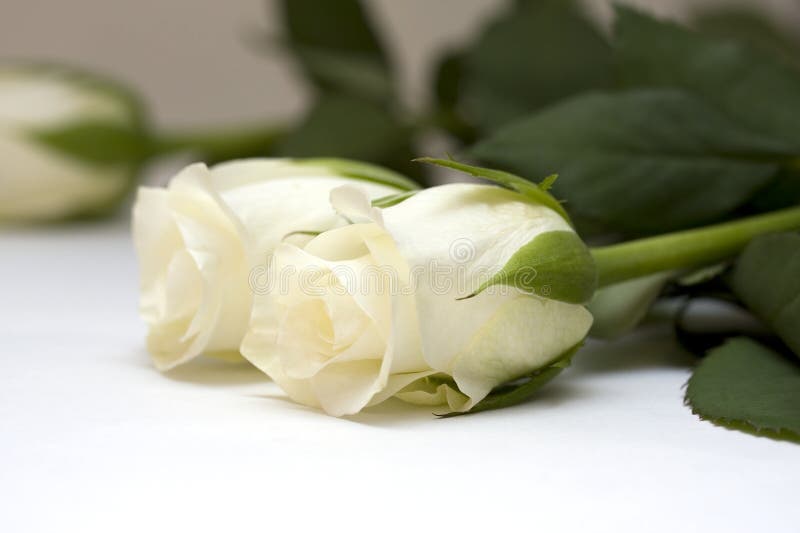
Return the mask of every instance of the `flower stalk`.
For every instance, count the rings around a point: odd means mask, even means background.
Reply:
[[[247,127],[224,129],[216,129],[209,132],[197,131],[180,132],[180,131],[163,133],[153,140],[152,154],[167,154],[182,151],[188,151],[202,155],[205,160],[215,162],[267,154],[273,146],[284,133],[286,129],[273,125],[254,125]]]
[[[800,229],[800,206],[706,227],[635,240],[591,249],[598,271],[599,288],[664,271],[693,269],[723,261],[736,255],[754,238],[762,234],[796,230]]]

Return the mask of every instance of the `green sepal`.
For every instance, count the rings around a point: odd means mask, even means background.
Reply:
[[[29,131],[28,135],[34,142],[44,145],[69,157],[93,164],[102,165],[136,165],[145,159],[150,151],[150,140],[144,131],[133,124],[128,124],[106,120],[92,120],[79,122],[51,128]]]
[[[302,236],[307,236],[314,237],[318,236],[323,233],[322,231],[304,230],[293,231],[288,233],[283,236],[281,240],[284,241],[289,238],[295,236],[301,235]]]
[[[393,206],[398,204],[411,197],[415,195],[417,191],[407,191],[405,192],[389,195],[375,199],[371,202],[373,207],[385,208]]]
[[[427,157],[414,159],[415,162],[428,163],[464,172],[471,175],[491,182],[521,194],[534,203],[551,208],[571,224],[569,216],[559,201],[553,196],[547,192],[556,179],[558,175],[551,175],[545,178],[541,184],[537,185],[519,176],[503,171],[465,164],[449,159],[442,159]]]
[[[561,355],[558,359],[544,367],[538,369],[523,377],[518,379],[511,383],[497,387],[487,396],[466,412],[455,412],[437,415],[441,418],[447,418],[513,406],[527,400],[541,388],[558,375],[571,364],[571,358],[584,344],[583,340]]]
[[[551,190],[558,178],[558,174],[551,174],[542,180],[538,185],[540,189],[546,192]]]
[[[592,256],[588,248],[576,233],[562,230],[542,233],[516,251],[502,269],[486,281],[473,293],[461,299],[473,297],[489,287],[497,285],[513,286],[527,293],[550,299],[575,304],[584,304],[591,300],[597,288],[597,270]]]
[[[381,166],[354,160],[339,158],[304,158],[293,160],[297,164],[324,167],[343,177],[390,186],[403,191],[414,191],[419,189],[418,184],[398,173]]]

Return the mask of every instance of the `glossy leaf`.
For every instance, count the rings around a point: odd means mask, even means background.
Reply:
[[[783,233],[762,236],[753,241],[745,250],[740,257],[733,272],[732,285],[737,296],[764,322],[800,357],[800,233]]]
[[[792,152],[784,143],[743,128],[691,95],[675,90],[641,90],[619,93],[591,93],[574,98],[511,124],[473,147],[469,153],[488,164],[512,170],[523,176],[540,176],[558,172],[560,176],[554,187],[554,193],[565,200],[571,214],[578,218],[584,228],[596,225],[627,234],[657,233],[709,223],[723,218],[745,203],[758,191],[772,182],[782,161]]]
[[[770,18],[768,10],[752,6],[705,6],[691,14],[690,21],[690,26],[700,32],[711,36],[732,39],[753,45],[771,53],[777,53],[784,59],[791,62],[800,62],[800,31],[789,32],[791,25],[781,26]]]
[[[784,140],[800,153],[800,105],[800,71],[782,60],[779,56],[740,42],[703,35],[671,23],[655,19],[631,8],[619,6],[617,10],[614,45],[622,80],[630,87],[678,87],[690,92],[716,107],[740,125]]]
[[[493,129],[530,112],[561,99],[589,89],[607,88],[611,85],[613,72],[609,45],[596,29],[581,13],[574,2],[567,0],[516,1],[486,28],[475,44],[467,50],[464,57],[463,92],[463,110],[467,118],[483,129]]]

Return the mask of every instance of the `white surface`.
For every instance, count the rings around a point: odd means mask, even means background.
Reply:
[[[135,262],[125,226],[119,224],[0,231],[0,516],[0,531],[286,531],[290,525],[316,531],[344,530],[471,531],[480,529],[538,531],[796,532],[800,447],[725,430],[697,420],[681,402],[687,358],[673,347],[666,332],[655,331],[616,345],[594,346],[581,353],[575,365],[531,403],[506,410],[438,421],[428,411],[397,403],[348,419],[336,419],[286,402],[278,389],[249,367],[203,362],[161,376],[150,365],[143,348],[143,328],[138,319]]]

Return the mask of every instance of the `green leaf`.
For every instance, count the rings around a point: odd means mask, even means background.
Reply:
[[[592,256],[589,250],[577,234],[571,231],[550,231],[539,235],[515,252],[501,270],[480,286],[476,291],[465,298],[472,298],[487,288],[496,285],[513,286],[525,292],[546,298],[576,304],[585,304],[592,298],[597,287],[597,270]]]
[[[459,52],[450,52],[442,57],[440,60],[434,76],[434,93],[437,105],[441,108],[454,109],[458,104],[460,99],[464,73],[464,54]]]
[[[149,140],[144,131],[134,124],[104,121],[85,121],[47,129],[28,132],[34,140],[62,153],[67,156],[93,164],[108,165],[138,165],[149,153]]]
[[[739,337],[709,352],[695,370],[688,383],[685,400],[695,414],[718,425],[774,438],[800,441],[800,364],[747,338]]]
[[[611,54],[608,43],[580,12],[574,2],[565,0],[539,0],[516,2],[487,27],[476,43],[465,52],[465,68],[463,76],[463,107],[465,115],[483,129],[493,129],[534,110],[568,96],[590,89],[611,87],[613,74]]]
[[[498,170],[470,165],[447,159],[440,159],[428,157],[414,159],[415,162],[431,164],[460,171],[491,182],[524,195],[535,203],[543,205],[552,209],[562,216],[565,220],[569,221],[569,216],[557,199],[547,192],[555,181],[555,177],[551,175],[546,178],[539,187],[522,178],[510,173]]]
[[[326,92],[330,91],[384,101],[391,99],[393,91],[392,77],[389,63],[378,36],[372,29],[369,16],[361,2],[357,0],[342,0],[321,2],[314,0],[283,0],[280,5],[287,34],[288,45],[297,57],[307,75],[316,86]]]
[[[435,112],[433,119],[435,125],[442,128],[464,143],[472,143],[476,137],[476,132],[473,125],[469,124],[463,113],[460,104],[463,97],[464,62],[465,62],[464,54],[460,52],[450,52],[440,59],[434,75],[434,100]]]
[[[512,383],[498,387],[485,398],[479,402],[468,411],[464,412],[452,412],[440,416],[440,418],[447,418],[513,406],[521,403],[529,399],[537,392],[570,365],[572,356],[585,344],[581,342],[563,354],[558,360],[543,368],[539,369],[524,377]]]
[[[800,33],[791,33],[771,20],[766,10],[761,9],[751,6],[717,6],[711,7],[705,6],[691,15],[689,25],[700,32],[714,37],[730,39],[747,43],[768,52],[779,54],[783,60],[797,63],[800,59]]]
[[[748,207],[755,212],[767,212],[794,206],[800,204],[800,159],[796,159],[795,161],[781,167],[776,176],[766,187],[759,191],[748,203]]]
[[[677,87],[692,93],[718,108],[741,125],[784,140],[794,148],[795,153],[800,153],[800,78],[800,72],[777,56],[742,43],[698,34],[674,24],[651,18],[631,8],[618,6],[614,44],[622,81],[631,87]]]
[[[800,357],[800,236],[794,232],[761,236],[750,243],[740,257],[734,270],[731,283],[736,294],[761,320],[771,327],[796,354]]]
[[[774,179],[781,161],[791,152],[784,143],[742,128],[696,98],[677,90],[640,90],[620,93],[591,93],[574,98],[511,124],[471,148],[469,154],[489,164],[511,169],[525,176],[539,176],[558,172],[560,176],[554,187],[555,193],[566,200],[570,213],[587,227],[598,224],[612,230],[628,234],[658,233],[710,223],[726,217]]]
[[[594,318],[589,336],[601,338],[615,338],[635,328],[645,316],[656,300],[667,282],[674,273],[670,272],[662,272],[605,287],[597,291],[587,308],[592,314]]]
[[[415,170],[411,163],[410,131],[382,106],[351,97],[327,95],[319,100],[299,126],[284,137],[275,147],[276,154],[289,157],[342,158],[365,161],[386,166],[398,171],[405,175],[413,175]]]

